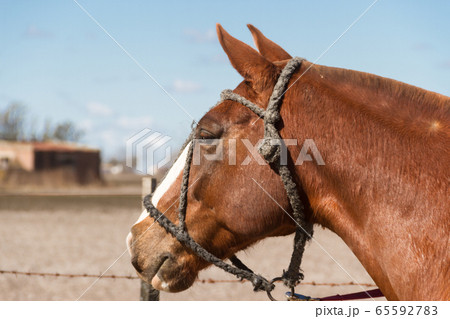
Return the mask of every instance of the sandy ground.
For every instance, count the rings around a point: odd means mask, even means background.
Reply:
[[[125,238],[130,228],[140,213],[140,195],[114,196],[30,196],[21,194],[20,196],[0,195],[0,269],[21,271],[100,274],[107,270],[106,274],[127,275],[135,275],[126,251]],[[31,277],[0,274],[0,300],[139,300],[140,280],[115,279],[69,278]],[[315,239],[307,248],[302,267],[305,273],[305,282],[331,283],[344,283],[352,281],[362,283],[372,283],[371,279],[355,257],[338,237],[329,231],[316,228]],[[283,268],[287,267],[291,252],[292,236],[268,239],[242,253],[238,256],[253,269],[269,278],[279,276]],[[161,293],[161,300],[267,300],[265,293],[253,293],[250,283],[197,283],[185,292],[175,294]],[[320,296],[359,291],[369,287],[347,286],[318,286],[304,285],[298,290],[305,295]],[[218,269],[212,267],[200,273],[199,279],[236,279]],[[281,299],[286,289],[281,287],[273,294]]]

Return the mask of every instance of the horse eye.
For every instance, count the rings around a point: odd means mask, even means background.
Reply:
[[[212,133],[207,130],[203,129],[200,129],[199,134],[199,139],[205,140],[206,139],[213,139],[217,137]]]

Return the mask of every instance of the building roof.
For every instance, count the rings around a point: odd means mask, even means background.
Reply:
[[[71,143],[67,143],[45,142],[33,142],[32,145],[34,150],[37,151],[41,151],[72,152],[76,151],[95,152],[99,152],[99,150],[76,144]]]
[[[85,146],[73,143],[63,142],[34,142],[12,141],[0,140],[0,145],[5,146],[9,148],[22,147],[31,147],[35,151],[45,151],[68,152],[73,152],[77,151],[90,152],[99,152],[99,150]]]

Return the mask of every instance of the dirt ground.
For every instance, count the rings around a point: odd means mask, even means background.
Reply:
[[[100,274],[107,270],[106,274],[127,275],[135,275],[126,251],[125,238],[130,228],[140,213],[140,195],[109,195],[105,190],[99,195],[68,195],[22,194],[16,195],[6,194],[0,195],[0,270],[9,270],[59,273]],[[33,277],[0,273],[0,300],[139,300],[140,280],[114,279],[76,278]],[[307,247],[302,268],[305,274],[304,282],[337,283],[357,282],[366,284],[373,282],[356,258],[341,240],[331,232],[321,229],[316,229],[314,241]],[[285,237],[268,239],[237,255],[253,269],[269,278],[279,276],[289,261],[293,237]],[[161,293],[161,300],[267,300],[265,293],[254,293],[250,283],[207,283],[197,282],[193,287],[181,293],[175,294]],[[303,285],[298,289],[302,294],[318,296],[359,291],[374,287],[356,286],[321,286]],[[200,273],[199,279],[232,280],[236,279],[218,269],[212,267]],[[276,290],[274,296],[281,299],[286,289],[282,287]]]

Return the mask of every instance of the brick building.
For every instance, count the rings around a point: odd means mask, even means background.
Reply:
[[[5,171],[20,171],[24,174],[38,173],[40,175],[57,170],[66,171],[65,178],[70,179],[66,182],[74,182],[80,184],[86,184],[100,180],[100,164],[101,162],[99,150],[68,143],[40,142],[13,142],[0,140],[0,170]]]

